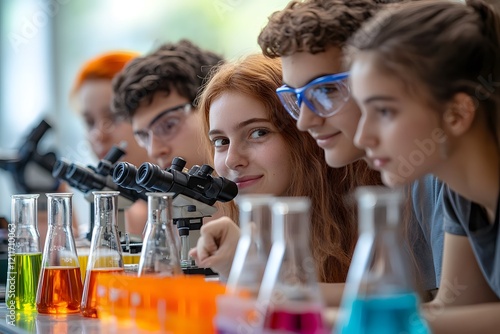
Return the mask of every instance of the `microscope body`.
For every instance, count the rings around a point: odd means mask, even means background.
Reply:
[[[146,201],[147,197],[143,193],[124,188],[114,183],[111,175],[114,166],[121,156],[125,154],[124,150],[117,146],[113,146],[103,159],[99,163],[97,167],[89,166],[83,166],[76,163],[72,163],[64,159],[57,160],[52,171],[53,176],[65,181],[72,187],[79,190],[84,194],[84,198],[89,202],[91,207],[90,218],[90,229],[87,234],[87,238],[90,241],[94,224],[94,208],[93,191],[120,191],[117,204],[118,208],[118,230],[125,233],[125,210],[131,206],[136,201],[140,199]],[[130,236],[133,241],[142,241],[142,236]],[[122,234],[121,240],[125,241],[125,236]]]
[[[149,163],[144,163],[138,168],[126,162],[118,163],[115,167],[113,173],[113,181],[122,187],[149,192],[169,192],[174,194],[173,207],[173,220],[179,232],[181,266],[184,272],[190,274],[202,274],[209,275],[214,274],[211,270],[197,267],[193,259],[188,256],[189,249],[195,246],[200,235],[200,230],[203,222],[203,218],[212,216],[218,209],[213,205],[218,201],[225,202],[232,200],[237,194],[238,190],[235,183],[224,178],[211,176],[213,168],[207,165],[199,166],[194,166],[189,170],[184,168],[186,163],[182,158],[176,157],[172,162],[172,168],[163,171],[159,166]]]
[[[94,217],[93,206],[93,191],[104,190],[112,190],[120,192],[118,203],[118,230],[124,232],[125,228],[124,210],[139,199],[147,201],[147,192],[168,192],[174,194],[173,207],[173,221],[178,230],[181,265],[183,270],[187,274],[196,274],[215,275],[210,269],[197,267],[194,261],[188,254],[190,248],[195,246],[200,236],[200,231],[205,217],[210,217],[218,210],[214,205],[217,201],[226,202],[232,200],[237,194],[238,190],[235,183],[224,178],[210,176],[214,169],[208,165],[194,166],[188,171],[185,167],[186,163],[183,159],[178,157],[173,159],[171,168],[163,171],[159,166],[146,162],[138,168],[127,162],[117,162],[125,153],[120,147],[114,146],[99,163],[97,168],[90,166],[86,167],[60,159],[55,163],[52,175],[69,183],[68,184],[84,193],[85,197],[91,204],[91,227],[87,238],[91,238]],[[133,245],[137,251],[137,243],[131,244],[135,238],[142,240],[141,236],[130,236],[126,234],[121,236],[123,249],[130,249]]]

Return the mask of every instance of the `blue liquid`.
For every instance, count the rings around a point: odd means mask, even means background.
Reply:
[[[418,302],[415,294],[410,293],[391,296],[376,296],[363,299],[356,299],[352,304],[352,310],[350,314],[350,318],[346,319],[345,323],[339,323],[336,333],[343,334],[428,334],[430,331],[418,312]]]

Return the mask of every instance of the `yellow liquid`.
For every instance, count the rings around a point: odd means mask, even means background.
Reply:
[[[139,264],[141,254],[139,253],[130,254],[128,253],[123,253],[123,260],[124,264]]]
[[[82,282],[85,282],[85,280],[87,269],[89,254],[91,249],[78,249],[78,258],[81,272]],[[128,254],[130,253],[123,253],[122,256],[124,265],[139,264],[141,253]],[[106,261],[105,257],[100,257],[102,258],[98,259],[96,265],[95,263],[95,268],[106,267],[105,262]]]
[[[82,281],[83,282],[85,281],[86,271],[90,249],[77,249],[79,263],[80,265],[80,269]]]

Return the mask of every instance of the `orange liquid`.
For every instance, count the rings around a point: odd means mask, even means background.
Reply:
[[[80,309],[81,298],[83,289],[81,280],[80,267],[46,267],[41,269],[40,280],[41,288],[39,288],[37,296],[37,312],[44,314],[63,314],[78,313]]]
[[[82,298],[81,309],[82,314],[86,317],[97,318],[97,280],[100,275],[110,273],[116,273],[123,272],[123,268],[100,268],[91,270],[91,272],[86,274],[90,276],[85,279],[85,285],[84,294]]]

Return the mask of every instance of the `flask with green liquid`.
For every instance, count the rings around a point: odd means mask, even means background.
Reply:
[[[13,195],[11,199],[11,223],[8,228],[9,232],[9,242],[8,265],[6,295],[6,306],[9,310],[24,311],[36,311],[36,297],[38,281],[41,267],[42,255],[40,248],[39,235],[37,223],[37,204],[38,194],[24,194],[22,195]]]

